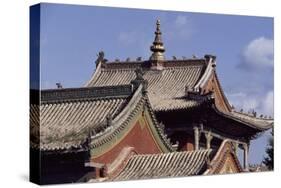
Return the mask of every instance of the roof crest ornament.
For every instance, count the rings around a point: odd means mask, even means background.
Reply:
[[[146,93],[147,91],[148,81],[143,78],[144,72],[141,68],[137,68],[135,71],[136,77],[135,79],[131,81],[131,83],[133,86],[134,91],[136,89],[142,84],[143,86],[143,92]]]
[[[98,66],[98,64],[107,62],[108,60],[104,58],[105,55],[103,51],[100,51],[97,55],[98,58],[97,59],[95,62],[96,66]]]
[[[61,83],[59,81],[57,84],[56,82],[57,89],[62,89],[63,87]]]
[[[143,70],[141,68],[137,68],[135,71],[137,81],[138,80],[144,80],[143,76],[144,74]]]

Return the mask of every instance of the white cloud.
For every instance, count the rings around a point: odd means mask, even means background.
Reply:
[[[258,114],[263,114],[269,116],[273,116],[273,109],[274,105],[273,96],[274,95],[272,90],[264,94],[243,93],[242,92],[227,94],[227,98],[229,99],[230,103],[234,105],[236,110],[239,111],[241,110],[239,109],[243,109],[244,112],[252,111],[254,109]]]
[[[240,68],[245,68],[247,69],[252,68],[250,69],[256,68],[273,67],[274,61],[273,57],[274,53],[274,42],[272,39],[268,39],[264,37],[260,37],[250,42],[245,48],[242,54],[242,61],[239,65]]]

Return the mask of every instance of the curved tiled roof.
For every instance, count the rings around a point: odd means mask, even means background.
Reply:
[[[126,99],[122,98],[116,99],[106,99],[94,100],[71,102],[54,103],[50,104],[44,104],[40,106],[40,146],[41,150],[67,149],[71,147],[78,147],[81,143],[81,141],[84,141],[88,134],[88,130],[93,128],[99,124],[99,123],[103,122],[108,114],[115,116],[118,111],[126,102]],[[31,126],[39,126],[34,123],[37,123],[33,121]]]
[[[177,104],[181,108],[188,108],[196,105],[196,101],[192,101],[184,99],[180,99],[186,95],[186,88],[193,88],[200,79],[204,72],[206,68],[206,63],[204,59],[196,59],[192,61],[190,60],[185,61],[171,62],[165,61],[163,70],[155,70],[144,67],[143,69],[144,73],[143,78],[148,81],[148,95],[154,110],[163,110],[177,108]],[[105,86],[118,85],[129,84],[136,76],[135,72],[136,68],[144,66],[147,62],[141,63],[133,63],[130,66],[129,63],[107,63],[105,68],[98,67],[95,73],[91,79],[86,85],[87,87],[98,86]]]
[[[269,129],[273,127],[274,121],[273,119],[268,119],[260,118],[237,112],[233,111],[229,112],[225,112],[221,111],[217,108],[214,106],[213,108],[217,114],[241,123],[245,124],[250,127],[251,127],[260,131],[263,131]]]
[[[257,117],[247,114],[234,111],[232,111],[231,114],[235,117],[247,122],[252,123],[259,126],[260,128],[267,129],[272,127],[274,122],[274,119],[270,118],[266,119],[268,118],[261,118]]]
[[[54,92],[60,94],[48,98],[48,100],[42,100],[41,106],[35,105],[31,105],[30,119],[31,125],[31,130],[35,129],[39,129],[40,139],[40,146],[38,140],[38,135],[34,135],[36,142],[32,142],[31,145],[36,148],[40,147],[40,150],[58,150],[76,148],[81,147],[81,143],[84,142],[87,137],[90,130],[97,127],[104,122],[109,113],[113,118],[120,112],[129,99],[129,94],[126,98],[124,95],[118,97],[118,95],[109,97],[102,97],[99,95],[85,98],[81,93],[80,89],[77,89],[75,93],[82,96],[79,98],[75,96],[75,100],[69,100],[70,93],[63,95],[59,92],[66,92],[63,90],[55,90]],[[41,96],[46,95],[43,90]],[[95,87],[90,89],[96,92]],[[71,89],[74,93],[75,89]],[[107,89],[112,90],[112,87]]]
[[[32,104],[30,113],[31,131],[31,146],[34,148],[40,148],[41,151],[68,150],[87,149],[90,145],[90,149],[102,146],[107,143],[118,134],[130,126],[131,119],[134,119],[136,114],[142,112],[145,105],[147,108],[155,135],[160,140],[163,151],[174,151],[172,145],[164,133],[162,128],[158,123],[154,114],[147,96],[141,84],[137,89],[133,91],[132,86],[128,87],[127,85],[110,87],[66,89],[50,90],[42,91],[41,96],[42,100],[40,106]],[[108,120],[109,114],[112,120]],[[91,140],[88,139],[90,135]]]
[[[186,109],[196,107],[202,104],[201,100],[191,98],[186,96],[191,92],[196,92],[200,95],[200,91],[208,81],[214,70],[215,64],[215,57],[206,55],[204,59],[197,59],[179,60],[169,61],[167,60],[163,61],[161,69],[152,69],[150,61],[136,62],[125,62],[113,63],[99,64],[95,73],[86,85],[87,87],[98,86],[108,86],[128,84],[136,77],[135,70],[138,68],[142,68],[144,73],[143,78],[148,81],[148,96],[154,111],[165,111]],[[272,127],[273,123],[273,120],[269,120],[253,117],[233,112],[229,106],[229,112],[221,112],[217,109],[218,113],[226,117],[247,125],[260,131],[265,130]],[[223,98],[227,101],[222,91]],[[222,89],[219,83],[219,89],[222,90]]]
[[[112,178],[112,180],[124,180],[145,179],[152,178],[175,177],[196,175],[203,172],[206,167],[207,160],[212,150],[196,150],[198,151],[176,152],[167,153],[159,154],[155,154],[135,155],[131,157],[124,168],[117,176]]]

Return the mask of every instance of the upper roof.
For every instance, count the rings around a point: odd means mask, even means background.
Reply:
[[[148,81],[148,96],[154,111],[165,111],[185,109],[198,107],[206,99],[205,94],[203,96],[200,91],[210,78],[215,62],[212,60],[206,61],[210,57],[206,55],[206,59],[174,60],[176,61],[163,61],[161,65],[163,69],[159,70],[151,69],[151,61],[147,61],[130,63],[113,63],[99,64],[96,71],[91,79],[86,85],[86,87],[107,86],[130,84],[132,80],[136,78],[135,70],[142,67],[143,74],[143,78]],[[230,118],[243,124],[249,125],[251,127],[261,131],[271,128],[273,124],[273,119],[269,119],[254,117],[241,113],[236,112],[232,110],[228,111],[223,111],[216,107],[217,112],[225,117]],[[195,93],[195,97],[191,97]],[[217,74],[214,71],[213,74]]]
[[[257,128],[257,131],[265,130],[272,127],[273,123],[267,119],[252,117],[249,118],[245,115],[236,113],[232,110],[219,82],[215,69],[216,65],[216,57],[212,55],[205,55],[204,58],[180,59],[173,58],[173,60],[165,60],[164,55],[165,49],[161,38],[160,23],[158,19],[156,25],[155,39],[151,47],[152,54],[149,60],[145,61],[123,62],[108,62],[104,57],[104,53],[100,51],[96,64],[96,69],[92,77],[85,85],[85,87],[110,86],[115,86],[119,85],[130,84],[132,80],[136,78],[135,70],[142,69],[141,75],[148,83],[148,96],[152,106],[153,110],[157,112],[162,111],[180,110],[197,107],[203,102],[201,100],[189,98],[189,93],[196,92],[200,95],[209,93],[212,91],[217,94],[216,101],[217,108],[216,109],[219,114],[253,128]]]
[[[187,108],[189,108],[197,105],[196,100],[190,100],[186,98],[188,91],[200,90],[204,84],[206,84],[212,73],[213,69],[215,66],[215,56],[207,55],[203,58],[182,59],[182,60],[174,58],[174,60],[165,60],[164,53],[165,51],[164,44],[161,37],[160,22],[158,19],[156,25],[155,38],[151,47],[152,55],[148,61],[122,62],[112,62],[106,63],[107,61],[104,57],[104,52],[100,52],[96,61],[96,71],[92,77],[85,86],[87,87],[106,86],[130,84],[132,80],[136,77],[135,70],[141,68],[142,70],[141,76],[148,81],[148,95],[152,105],[152,107],[155,111],[172,110]]]
[[[119,85],[130,84],[132,80],[136,77],[135,70],[141,67],[143,71],[143,78],[148,81],[148,95],[150,100],[152,104],[152,108],[157,111],[171,109],[186,108],[196,106],[196,101],[188,100],[186,98],[186,93],[189,88],[194,88],[204,73],[207,66],[207,63],[205,59],[196,59],[192,60],[164,61],[162,64],[162,70],[157,70],[149,68],[150,62],[124,63],[106,63],[104,66],[98,65],[96,72],[86,85],[86,87],[106,86]]]

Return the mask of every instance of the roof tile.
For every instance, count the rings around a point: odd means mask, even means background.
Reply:
[[[212,150],[199,150],[195,151],[176,152],[157,154],[152,154],[136,155],[131,157],[122,171],[116,176],[110,180],[123,180],[146,179],[151,178],[174,177],[196,175],[201,172],[205,166],[207,159],[211,153]]]

